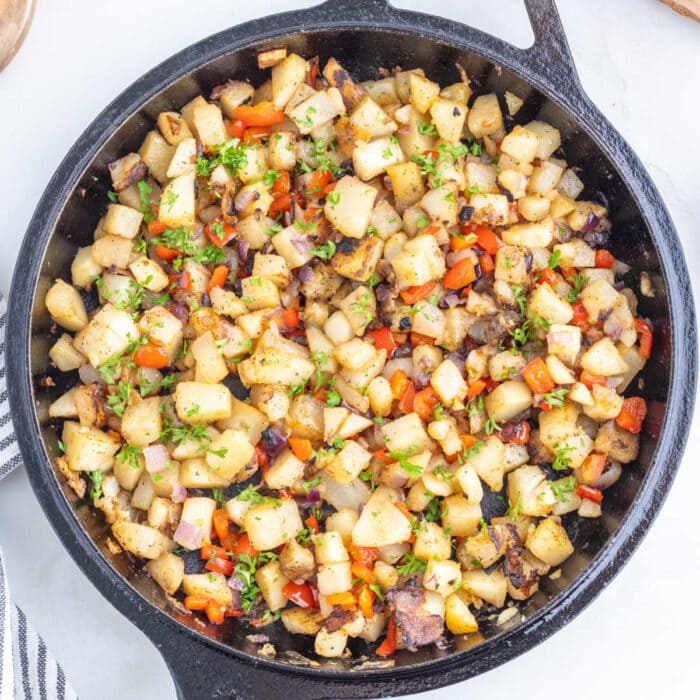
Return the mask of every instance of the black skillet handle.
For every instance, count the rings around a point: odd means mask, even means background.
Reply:
[[[556,4],[555,0],[524,0],[535,38],[534,43],[531,47],[522,51],[522,59],[532,72],[542,77],[559,94],[570,95],[576,99],[587,98],[581,85],[574,61]]]
[[[571,96],[573,100],[587,99],[578,77],[574,62],[558,11],[555,0],[524,0],[535,38],[533,46],[524,49],[508,46],[515,52],[520,63],[532,74],[538,75],[550,88],[562,94]],[[415,12],[396,9],[389,0],[327,0],[313,9],[316,16],[321,15],[329,24],[340,17],[344,22],[355,20],[362,24],[368,24],[386,17],[401,21],[402,17],[408,19]],[[454,32],[454,24],[449,28]]]

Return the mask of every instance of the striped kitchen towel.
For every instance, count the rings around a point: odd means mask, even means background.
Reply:
[[[22,610],[13,604],[10,599],[4,561],[0,550],[0,700],[72,700],[78,698],[67,681],[62,670],[45,646],[44,642],[31,626]],[[0,480],[21,464],[21,456],[13,429],[7,395],[5,371],[5,337],[6,301],[0,294]]]

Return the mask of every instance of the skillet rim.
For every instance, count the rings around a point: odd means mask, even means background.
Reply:
[[[33,489],[66,549],[102,594],[157,644],[175,674],[163,648],[169,630],[190,633],[176,636],[175,647],[185,639],[242,661],[243,668],[252,666],[317,681],[346,684],[357,694],[363,684],[376,693],[380,679],[407,679],[430,672],[413,690],[439,687],[500,665],[547,638],[583,610],[622,567],[648,530],[666,495],[679,465],[690,422],[697,371],[695,318],[689,279],[679,241],[669,215],[649,177],[630,147],[590,102],[573,75],[568,75],[570,93],[559,94],[550,76],[537,75],[532,63],[542,56],[537,45],[524,51],[462,24],[418,13],[395,10],[380,0],[364,0],[365,5],[387,8],[387,17],[324,18],[324,8],[335,14],[346,3],[335,0],[322,6],[253,21],[212,35],[175,54],[129,86],[93,121],[70,150],[47,185],[29,225],[32,240],[25,234],[11,286],[8,308],[17,311],[8,315],[8,391],[16,430]],[[391,669],[358,672],[300,668],[285,663],[253,657],[183,625],[141,595],[104,558],[78,521],[60,489],[42,440],[34,407],[29,361],[30,319],[36,285],[49,241],[69,196],[116,126],[141,109],[171,83],[224,54],[294,34],[354,29],[384,32],[405,37],[414,35],[470,52],[503,66],[532,86],[566,112],[599,149],[627,187],[655,245],[667,287],[672,353],[665,418],[653,459],[635,498],[613,535],[576,579],[524,622],[468,649],[440,658]],[[692,352],[680,346],[684,338],[693,340]],[[384,692],[408,692],[391,683]],[[455,669],[454,665],[469,661],[467,668]]]

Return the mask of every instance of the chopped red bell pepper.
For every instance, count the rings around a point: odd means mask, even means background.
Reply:
[[[227,130],[229,134],[232,138],[242,139],[245,129],[245,125],[243,121],[239,120],[232,120],[227,125]]]
[[[599,268],[605,268],[609,269],[613,267],[615,260],[614,256],[608,251],[604,249],[600,249],[596,251],[595,258],[595,266]]]
[[[624,429],[636,434],[641,431],[642,425],[647,413],[647,408],[646,401],[640,397],[632,397],[624,399],[621,411],[615,419],[616,423]]]
[[[387,635],[383,642],[379,646],[376,651],[377,656],[390,656],[394,654],[396,650],[396,631],[394,618],[391,616],[388,623]]]
[[[376,350],[385,349],[387,354],[387,359],[391,359],[397,347],[397,345],[392,335],[390,327],[385,326],[374,331],[369,331],[365,334],[372,339]]]
[[[399,292],[402,299],[406,305],[412,305],[428,297],[433,292],[436,287],[436,283],[434,281],[430,281],[422,285],[413,286],[402,290]]]
[[[573,303],[572,309],[574,314],[571,323],[584,331],[588,329],[590,325],[588,321],[588,314],[582,302],[580,300]]]
[[[373,605],[376,595],[369,587],[369,585],[364,585],[360,590],[358,597],[358,606],[363,616],[367,619],[372,618],[374,615]]]
[[[466,286],[476,280],[476,275],[475,266],[469,258],[463,258],[448,270],[443,279],[443,286],[447,289],[456,290]]]
[[[219,265],[214,268],[207,287],[207,292],[209,295],[214,288],[223,288],[229,273],[229,268],[225,265]]]
[[[433,409],[440,403],[440,399],[432,387],[429,385],[424,388],[415,394],[413,402],[413,411],[417,413],[423,420],[428,421],[432,419],[433,413]]]
[[[598,453],[590,453],[585,459],[581,467],[581,474],[584,481],[591,483],[596,481],[604,472],[607,459],[606,455]]]
[[[234,119],[239,120],[247,127],[267,127],[283,123],[285,118],[283,110],[276,108],[274,104],[270,101],[262,101],[254,105],[242,105],[236,108],[234,112]]]
[[[398,409],[403,416],[412,412],[413,412],[414,401],[416,393],[413,382],[409,380],[408,384],[398,403]]]
[[[580,382],[584,384],[589,390],[592,390],[594,385],[605,386],[606,384],[604,376],[592,374],[585,370],[582,370],[579,378]]]
[[[315,600],[311,586],[306,582],[299,584],[291,581],[283,587],[282,592],[284,596],[301,608],[318,608],[317,600]]]
[[[508,423],[503,426],[497,436],[504,442],[508,442],[518,444],[525,444],[529,441],[530,429],[530,424],[526,421],[522,421],[517,423]]]
[[[180,251],[166,247],[161,245],[156,245],[156,255],[164,261],[169,263],[173,261],[182,255]]]
[[[238,535],[230,551],[233,553],[234,557],[239,557],[244,554],[253,557],[258,553],[252,545],[247,533],[243,533]]]
[[[204,227],[205,234],[211,243],[219,248],[224,246],[236,237],[237,233],[234,227],[226,223],[220,218],[216,218]]]
[[[647,359],[651,356],[651,352],[653,339],[653,332],[650,324],[639,318],[634,319],[636,332],[639,334],[639,347],[638,351],[641,356]]]
[[[584,498],[599,504],[603,501],[603,495],[601,491],[597,489],[590,486],[581,484],[577,489],[577,494],[582,498]]]
[[[551,376],[543,359],[538,357],[527,364],[521,371],[521,375],[530,388],[535,393],[542,394],[554,391],[555,384]]]
[[[280,177],[275,181],[271,189],[272,193],[281,194],[289,194],[291,187],[291,178],[289,172],[283,170],[279,172]]]
[[[136,364],[140,367],[144,367],[157,369],[161,369],[168,366],[168,358],[165,349],[161,346],[149,342],[139,347],[134,354],[133,359]]]
[[[316,534],[320,534],[320,528],[317,517],[313,513],[304,520],[304,523],[308,529],[313,530]]]

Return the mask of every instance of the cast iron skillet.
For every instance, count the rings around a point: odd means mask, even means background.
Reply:
[[[180,52],[138,80],[99,115],[67,155],[42,196],[21,249],[9,299],[8,385],[16,431],[35,493],[66,548],[108,600],[152,639],[168,664],[181,697],[270,698],[290,692],[299,698],[388,696],[416,692],[458,682],[501,664],[547,638],[582,610],[620,569],[646,532],[670,488],[687,435],[696,384],[696,328],[689,278],[674,226],[648,174],[624,140],[590,102],[579,83],[553,0],[526,0],[536,44],[525,51],[453,21],[395,9],[383,0],[330,0],[317,8],[272,17],[228,29]],[[77,246],[89,244],[110,187],[106,163],[137,147],[161,110],[178,108],[199,92],[208,95],[211,87],[231,77],[261,79],[254,57],[260,49],[282,46],[307,56],[336,57],[356,76],[371,79],[379,66],[424,67],[428,76],[444,84],[458,80],[455,61],[464,65],[478,92],[512,90],[526,101],[516,120],[523,123],[539,115],[561,129],[566,160],[584,169],[588,198],[606,198],[614,224],[613,253],[634,266],[625,281],[637,290],[641,270],[648,271],[657,292],[654,298],[640,297],[639,315],[651,318],[656,329],[653,355],[642,375],[639,390],[650,406],[638,462],[625,468],[623,480],[606,492],[602,519],[564,521],[577,548],[558,581],[543,580],[541,592],[521,606],[527,620],[504,631],[484,618],[480,643],[455,640],[449,649],[424,648],[415,654],[398,653],[394,669],[365,668],[350,660],[323,661],[315,667],[299,665],[299,655],[312,653],[309,639],[268,631],[279,653],[275,659],[262,659],[245,637],[252,629],[201,628],[166,605],[162,594],[126,555],[114,556],[105,548],[105,523],[87,508],[74,509],[75,497],[56,476],[52,467],[58,427],[47,419],[47,404],[75,380],[50,367],[46,353],[56,334],[44,307],[44,292],[58,275],[69,279],[68,266]],[[488,518],[499,513],[496,500],[486,508]]]

